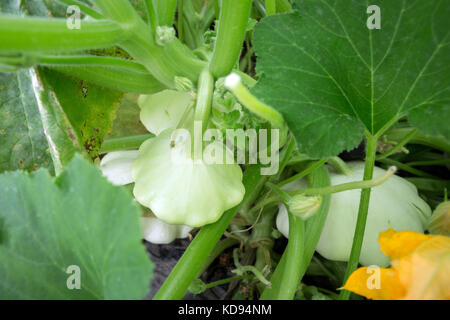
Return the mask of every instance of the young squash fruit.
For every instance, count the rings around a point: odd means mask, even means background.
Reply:
[[[392,228],[398,231],[409,230],[421,233],[425,230],[432,211],[425,201],[421,199],[415,186],[403,178],[395,175],[381,185],[372,188],[362,250],[359,261],[363,265],[372,265],[385,266],[389,265],[389,259],[381,252],[378,240],[379,233],[387,229]],[[318,253],[328,259],[336,261],[348,261],[350,255],[357,218],[361,189],[356,189],[332,194],[329,212],[316,249]],[[355,161],[347,164],[353,172],[348,175],[341,174],[330,169],[331,184],[334,185],[363,180],[364,162]],[[277,217],[277,227],[284,236],[288,237],[289,230],[288,215],[286,208],[282,204]],[[380,177],[386,173],[385,169],[374,167],[374,178]],[[295,187],[291,184],[288,188],[307,188],[301,182],[295,181]]]
[[[130,184],[134,182],[131,173],[131,168],[132,164],[138,157],[138,150],[131,150],[129,151],[117,151],[106,154],[101,161],[100,166],[102,173],[112,184],[117,186]],[[175,239],[188,237],[192,228],[184,225],[173,225],[166,223],[150,214],[145,214],[140,219],[142,238],[149,242],[156,244],[167,244],[173,242]]]
[[[140,96],[138,103],[141,109],[140,120],[150,132],[154,133],[156,137],[150,138],[141,145],[138,151],[120,151],[107,154],[101,162],[101,168],[105,176],[115,184],[126,184],[134,182],[133,192],[136,200],[144,206],[152,210],[153,214],[166,224],[199,227],[217,221],[225,211],[235,206],[241,202],[245,193],[245,189],[242,181],[243,175],[240,166],[234,163],[215,164],[208,161],[208,151],[213,144],[227,152],[222,143],[214,142],[204,148],[203,157],[199,159],[194,159],[191,141],[195,137],[179,135],[175,127],[181,127],[182,132],[190,132],[184,128],[192,129],[193,119],[190,115],[190,108],[193,102],[193,98],[189,93],[170,90],[166,90],[156,94]]]

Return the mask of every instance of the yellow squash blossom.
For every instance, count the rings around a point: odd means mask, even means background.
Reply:
[[[383,253],[391,258],[391,268],[380,268],[366,267],[360,268],[353,272],[343,288],[371,299],[380,300],[436,300],[441,299],[450,300],[450,237],[439,235],[427,235],[411,231],[396,232],[392,229],[380,233],[378,240]]]

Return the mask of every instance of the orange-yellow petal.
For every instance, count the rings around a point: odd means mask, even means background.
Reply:
[[[406,288],[402,285],[396,271],[390,268],[379,268],[363,267],[354,271],[350,276],[343,288],[370,299],[379,300],[395,300],[402,299],[406,293]]]
[[[392,265],[399,275],[400,281],[408,289],[404,299],[413,300],[423,299],[430,300],[442,299],[446,300],[450,300],[450,238],[443,236],[433,236],[428,240],[419,245],[415,251],[402,259],[392,261]]]
[[[412,231],[403,231],[397,232],[390,228],[385,231],[380,233],[378,241],[379,241],[381,250],[384,254],[392,259],[399,259],[411,253],[421,244],[432,237],[431,235],[427,235],[419,233]]]

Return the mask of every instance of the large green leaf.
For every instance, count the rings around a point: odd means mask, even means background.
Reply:
[[[296,0],[299,13],[269,16],[256,26],[254,44],[258,58],[257,71],[264,75],[253,91],[257,96],[280,111],[284,116],[295,136],[302,152],[318,157],[334,155],[345,149],[353,149],[361,141],[364,130],[374,135],[400,117],[407,116],[411,124],[428,134],[443,136],[450,140],[450,129],[448,125],[450,80],[450,53],[449,49],[450,7],[447,1],[417,1],[305,0]],[[381,10],[381,29],[369,29],[366,24],[368,18],[367,9],[369,5],[377,5]]]
[[[46,139],[37,102],[34,93],[30,73],[26,70],[22,70],[15,73],[0,73],[0,171],[20,169],[29,170],[34,170],[40,167],[44,167],[52,169],[52,162],[49,151],[49,146]]]
[[[75,79],[58,72],[43,68],[40,71],[40,75],[55,93],[78,139],[92,158],[98,157],[97,156],[105,135],[111,130],[112,124],[116,116],[116,111],[120,104],[123,94],[119,92],[90,84],[82,80]]]
[[[141,212],[129,194],[123,189],[113,186],[107,182],[98,169],[77,155],[62,174],[56,179],[52,178],[46,170],[40,170],[31,174],[20,172],[11,172],[0,175],[0,299],[141,299],[147,293],[153,267],[141,241],[139,219]],[[78,266],[80,271],[80,289],[68,289],[67,282],[72,273],[66,273],[70,266]]]

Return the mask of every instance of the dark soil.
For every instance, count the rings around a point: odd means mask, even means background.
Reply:
[[[145,242],[149,254],[155,265],[155,268],[152,282],[150,286],[150,292],[145,299],[151,299],[156,293],[173,268],[181,257],[188,246],[190,242],[188,239],[178,239],[170,244],[160,245]],[[218,258],[202,276],[202,280],[207,283],[234,276],[235,274],[231,273],[233,261],[232,263],[231,253],[227,250]],[[228,285],[222,285],[207,290],[201,294],[195,295],[191,293],[187,293],[183,300],[217,300],[224,299],[226,296]]]

